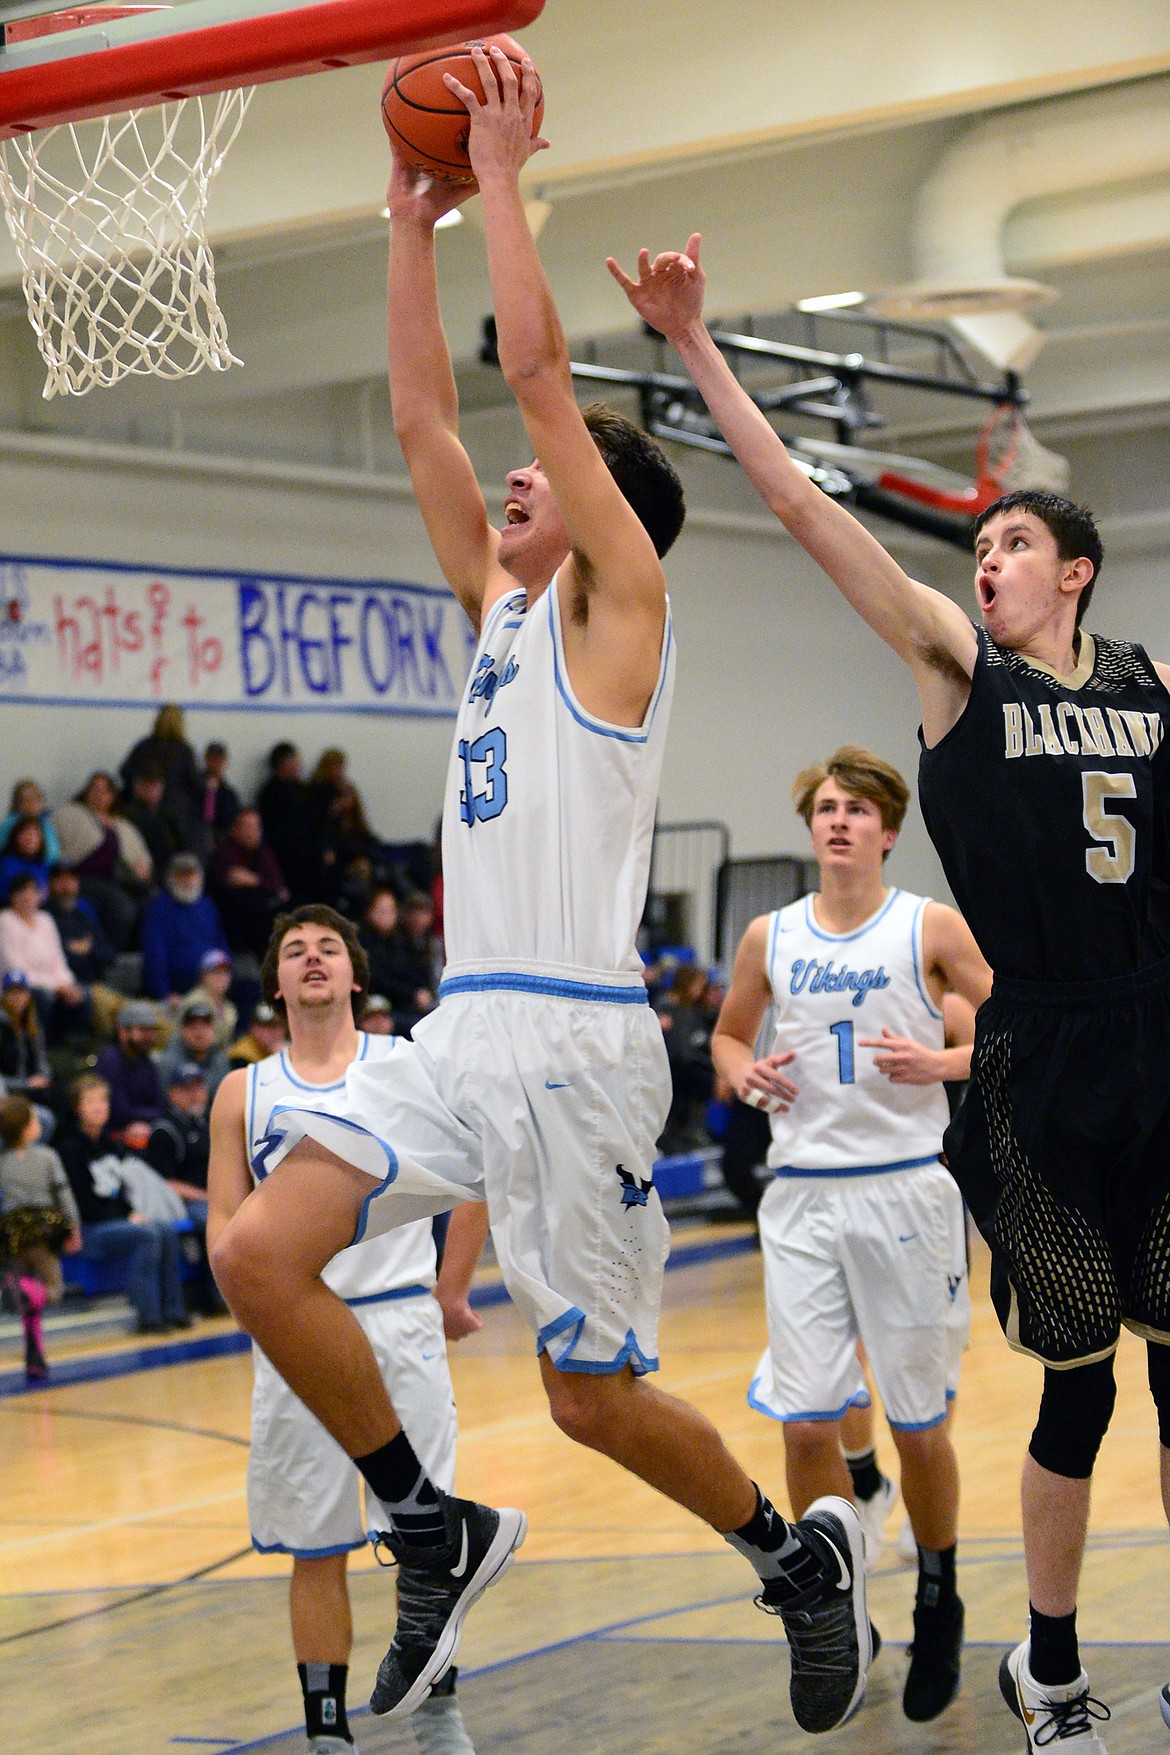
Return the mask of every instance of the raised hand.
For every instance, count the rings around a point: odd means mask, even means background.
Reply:
[[[496,171],[510,172],[517,176],[531,155],[548,147],[548,141],[532,135],[533,121],[540,85],[533,62],[525,55],[522,59],[519,78],[512,62],[498,45],[492,45],[490,53],[476,46],[471,51],[485,95],[482,100],[453,74],[444,73],[444,83],[467,107],[471,121],[467,150],[478,181]]]
[[[701,321],[706,280],[700,261],[701,234],[695,233],[689,238],[685,252],[672,251],[661,253],[652,260],[646,248],[639,251],[637,280],[630,278],[612,256],[606,259],[606,266],[640,316],[668,339],[680,335],[691,326]]]
[[[392,142],[393,168],[387,192],[387,205],[392,219],[411,218],[433,227],[439,219],[477,193],[477,185],[471,181],[456,182],[435,178],[406,164],[397,145]]]

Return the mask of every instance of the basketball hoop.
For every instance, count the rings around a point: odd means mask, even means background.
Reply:
[[[181,6],[100,4],[51,11],[57,0],[0,0],[0,195],[20,260],[30,319],[47,371],[43,396],[80,395],[135,373],[175,378],[239,363],[229,349],[206,226],[208,188],[240,128],[256,84],[390,58],[400,52],[522,26],[539,14],[544,0],[194,0]]]
[[[979,434],[976,450],[976,480],[958,491],[927,477],[910,477],[902,468],[884,469],[877,478],[878,487],[947,514],[976,517],[1008,491],[1029,488],[1060,494],[1067,493],[1071,472],[1067,459],[1042,445],[1032,434],[1018,405],[1006,402],[997,406]]]
[[[220,372],[239,362],[228,347],[226,323],[217,300],[214,261],[205,230],[208,189],[240,127],[255,88],[197,96],[82,123],[69,123],[0,141],[0,193],[22,267],[29,317],[47,372],[43,396],[78,395],[136,373],[181,378],[207,367]]]
[[[1021,410],[1015,404],[1005,403],[996,408],[980,433],[977,449],[977,467],[980,484],[986,482],[995,488],[994,498],[1017,489],[1034,489],[1064,495],[1068,490],[1071,473],[1068,459],[1039,443],[1029,428]]]

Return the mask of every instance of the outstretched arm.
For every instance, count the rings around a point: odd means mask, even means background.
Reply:
[[[388,194],[391,222],[387,307],[389,372],[394,423],[430,539],[447,581],[475,626],[479,627],[486,595],[494,580],[505,580],[495,561],[499,535],[490,525],[481,491],[459,436],[457,391],[440,314],[433,234],[437,220],[474,192],[474,187],[417,177],[396,152]]]
[[[471,117],[469,152],[481,193],[501,368],[518,401],[535,454],[550,484],[570,542],[573,604],[561,605],[567,658],[574,686],[588,710],[628,724],[640,724],[657,680],[665,618],[665,580],[650,537],[616,485],[584,423],[574,395],[567,348],[552,294],[524,213],[518,177],[531,152],[547,143],[530,140],[537,86],[535,71],[525,57],[519,81],[510,60],[495,49],[490,59],[480,49],[473,52],[485,95],[483,101],[449,74],[446,83],[466,103]]]
[[[684,252],[663,252],[652,263],[648,251],[641,251],[635,281],[610,257],[606,264],[637,312],[673,344],[741,465],[768,506],[874,630],[912,667],[919,685],[928,740],[935,741],[961,714],[977,652],[976,634],[968,618],[945,596],[912,580],[856,518],[820,491],[790,458],[782,442],[742,388],[710,336],[703,319],[705,276],[700,263],[701,236],[693,233]]]

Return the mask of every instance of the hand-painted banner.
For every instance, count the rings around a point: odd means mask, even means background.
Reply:
[[[0,555],[0,702],[128,707],[159,701],[242,710],[382,713],[453,717],[475,643],[465,616],[449,592],[416,584],[211,572]]]

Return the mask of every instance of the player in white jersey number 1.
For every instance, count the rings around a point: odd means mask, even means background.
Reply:
[[[346,1560],[388,1521],[369,1497],[363,1519],[360,1478],[351,1461],[256,1348],[247,1510],[257,1551],[291,1555],[290,1610],[295,1657],[304,1700],[308,1755],[353,1755],[345,1702],[352,1630]],[[354,926],[328,906],[311,904],[277,920],[263,967],[264,995],[288,1024],[289,1047],[225,1078],[213,1104],[208,1229],[212,1241],[267,1173],[274,1114],[293,1102],[336,1108],[349,1065],[386,1063],[406,1045],[395,1037],[368,1036],[356,1027],[368,990],[368,966]],[[456,1416],[445,1343],[481,1326],[467,1303],[468,1282],[483,1238],[477,1208],[466,1205],[453,1216],[439,1284],[431,1223],[423,1219],[341,1252],[324,1270],[325,1282],[355,1313],[376,1355],[383,1379],[411,1434],[411,1441],[439,1486],[450,1492],[455,1479]],[[412,1726],[422,1755],[475,1755],[456,1701],[453,1670],[413,1711]]]
[[[614,1459],[721,1532],[756,1568],[762,1606],[783,1618],[792,1653],[792,1709],[806,1730],[834,1729],[860,1702],[871,1648],[860,1523],[850,1502],[832,1496],[790,1526],[761,1495],[704,1417],[646,1381],[657,1362],[657,1317],[669,1232],[651,1179],[655,1145],[670,1099],[662,1035],[648,1005],[634,938],[643,911],[673,665],[662,560],[683,520],[681,485],[657,445],[609,410],[584,419],[573,394],[566,344],[524,213],[518,177],[530,154],[535,72],[475,50],[485,99],[447,78],[469,111],[469,151],[482,202],[501,368],[518,401],[537,460],[509,476],[505,529],[494,531],[458,431],[457,394],[439,315],[433,239],[436,220],[468,195],[468,188],[416,182],[397,160],[390,188],[389,352],[394,419],[436,557],[480,638],[458,715],[442,818],[448,963],[437,1011],[417,1026],[407,1054],[376,1070],[350,1069],[341,1120],[292,1109],[281,1113],[268,1176],[216,1241],[215,1271],[236,1315],[358,1466],[388,1513],[398,1567],[398,1626],[372,1696],[375,1711],[408,1711],[451,1663],[465,1611],[506,1566],[524,1534],[524,1516],[451,1499],[436,1488],[403,1432],[359,1327],[319,1276],[338,1248],[415,1217],[485,1195],[504,1284],[536,1333],[539,1364],[554,1421],[570,1436]]]
[[[742,940],[711,1048],[716,1065],[741,1099],[771,1112],[773,1138],[767,1161],[775,1177],[758,1210],[770,1341],[748,1395],[751,1405],[782,1424],[790,1499],[797,1514],[821,1493],[851,1494],[840,1442],[841,1418],[867,1396],[856,1347],[863,1340],[900,1459],[904,1495],[918,1547],[919,1575],[904,1710],[916,1722],[934,1718],[951,1702],[959,1684],[964,1614],[955,1579],[959,1476],[947,1424],[947,1398],[956,1338],[961,1349],[969,1311],[962,1201],[938,1155],[949,1112],[941,1081],[968,1076],[976,1007],[990,994],[991,974],[966,924],[953,909],[884,885],[883,867],[901,828],[910,792],[898,770],[859,746],[846,746],[796,779],[792,797],[809,827],[820,876],[820,890],[751,923]],[[948,992],[967,1001],[966,1045],[946,1048],[942,1003]],[[769,1004],[775,1008],[775,1049],[757,1061],[754,1047]]]

